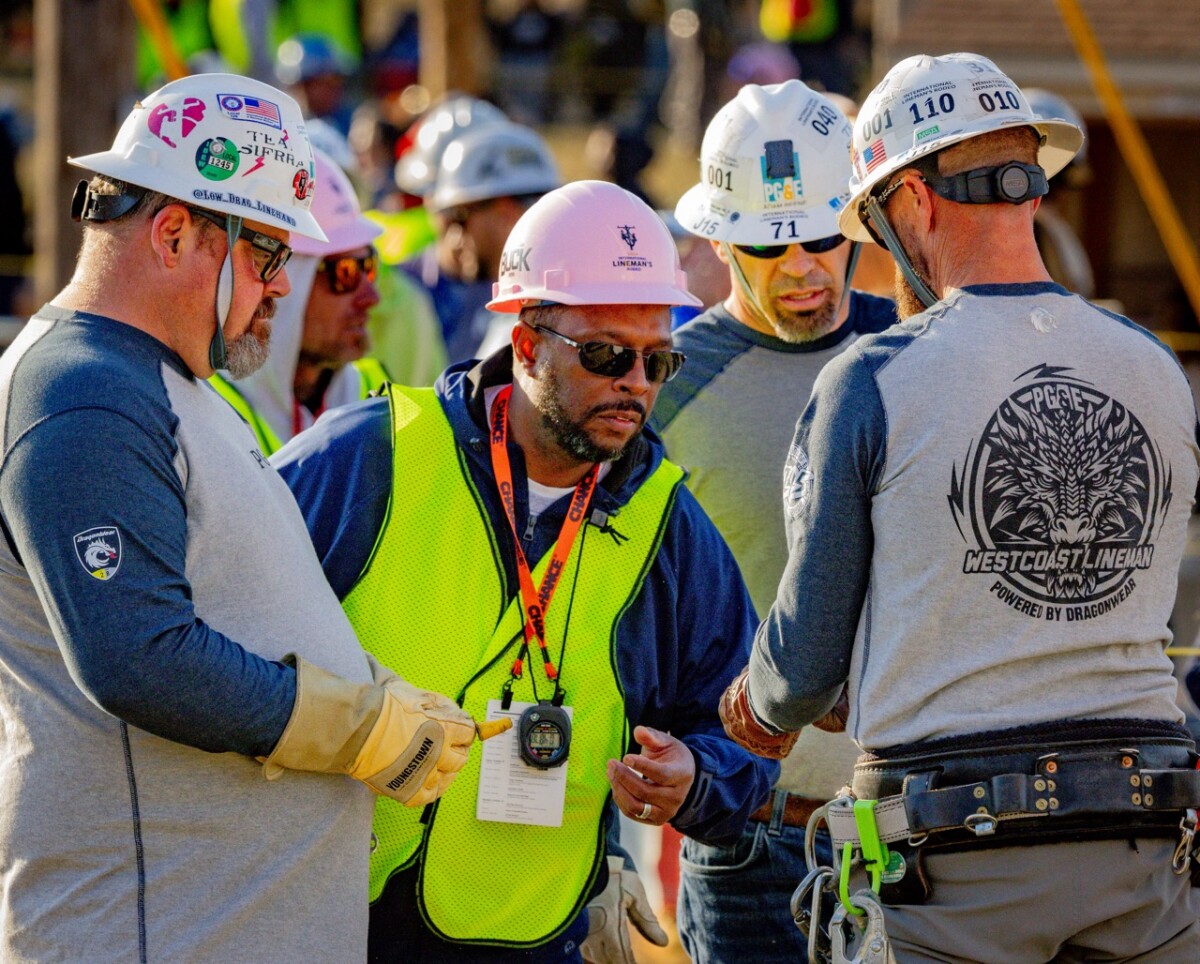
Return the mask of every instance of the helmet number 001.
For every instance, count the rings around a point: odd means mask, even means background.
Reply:
[[[884,131],[892,128],[893,122],[890,108],[884,110],[882,115],[877,114],[865,121],[862,128],[861,137],[863,141],[869,141],[873,136],[877,136]]]
[[[713,165],[709,165],[706,170],[706,174],[708,183],[728,191],[732,191],[732,170]]]

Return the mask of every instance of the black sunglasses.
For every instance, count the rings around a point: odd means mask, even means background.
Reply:
[[[319,268],[325,275],[331,290],[335,294],[343,294],[356,291],[362,283],[363,276],[373,284],[378,274],[378,254],[373,251],[365,256],[356,256],[346,255],[327,257],[320,262]]]
[[[782,257],[788,250],[790,244],[766,245],[768,246],[734,244],[737,250],[753,258],[768,260]],[[797,242],[804,251],[811,254],[818,254],[828,252],[839,246],[847,240],[841,233],[823,238],[801,242]]]
[[[262,281],[268,283],[283,269],[293,253],[291,247],[279,239],[251,230],[243,225],[238,233],[238,238],[248,241],[252,248],[252,255]],[[200,208],[188,206],[186,210],[211,222],[225,231],[227,225],[226,216]]]
[[[682,352],[669,350],[654,350],[640,351],[624,346],[598,341],[589,342],[582,344],[552,329],[540,325],[525,323],[532,329],[553,335],[577,349],[580,365],[588,372],[610,378],[623,377],[631,371],[637,357],[642,357],[647,380],[652,383],[665,383],[676,376],[687,358]]]

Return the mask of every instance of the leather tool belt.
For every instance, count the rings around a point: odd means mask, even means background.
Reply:
[[[1031,728],[988,735],[998,743],[952,748],[947,740],[880,757],[866,756],[856,766],[851,792],[857,800],[876,800],[874,814],[880,840],[901,854],[910,868],[918,870],[902,888],[881,888],[880,895],[889,903],[920,901],[929,895],[919,859],[922,853],[1085,840],[1178,836],[1189,809],[1200,807],[1200,777],[1194,743],[1182,726],[1148,721],[1083,721],[1051,728],[1058,739],[1038,738]],[[835,800],[824,814],[836,849],[846,842],[861,846],[851,799]],[[1095,738],[1079,738],[1089,729]]]

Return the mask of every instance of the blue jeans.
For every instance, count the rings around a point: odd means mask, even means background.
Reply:
[[[759,964],[796,964],[807,959],[807,943],[790,915],[790,896],[808,872],[804,857],[804,828],[750,821],[736,844],[723,847],[708,846],[686,837],[681,847],[677,922],[683,947],[696,964],[740,964],[749,960]],[[816,858],[827,866],[831,859],[831,843],[824,829],[816,839]]]

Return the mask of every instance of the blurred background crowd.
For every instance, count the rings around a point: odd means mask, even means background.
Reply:
[[[67,216],[71,182],[63,157],[103,147],[137,96],[184,72],[218,71],[247,74],[290,91],[304,107],[312,140],[346,172],[369,216],[380,226],[375,300],[368,306],[370,352],[397,382],[429,385],[448,362],[483,354],[506,341],[508,321],[485,310],[507,232],[533,200],[561,183],[585,177],[613,180],[658,208],[676,236],[693,291],[708,306],[726,297],[729,278],[707,244],[682,230],[669,213],[696,178],[701,136],[716,111],[745,83],[774,84],[794,77],[837,96],[847,114],[893,63],[910,54],[970,50],[990,57],[1029,93],[1035,109],[1083,123],[1088,140],[1080,161],[1054,179],[1042,230],[1048,265],[1061,283],[1129,315],[1167,340],[1200,387],[1199,291],[1188,280],[1200,224],[1200,9],[1195,0],[1083,0],[1098,46],[1159,171],[1166,197],[1148,197],[1145,172],[1132,161],[1055,4],[1017,0],[127,0],[5,0],[0,5],[0,350],[69,272],[77,238]],[[1184,564],[1175,630],[1181,669],[1197,636],[1200,532]],[[891,265],[868,256],[859,269],[855,286],[890,295]],[[647,881],[660,906],[671,909],[673,878],[669,837],[659,873]],[[1163,203],[1184,227],[1183,238],[1163,229]],[[658,839],[641,849],[655,861]]]

